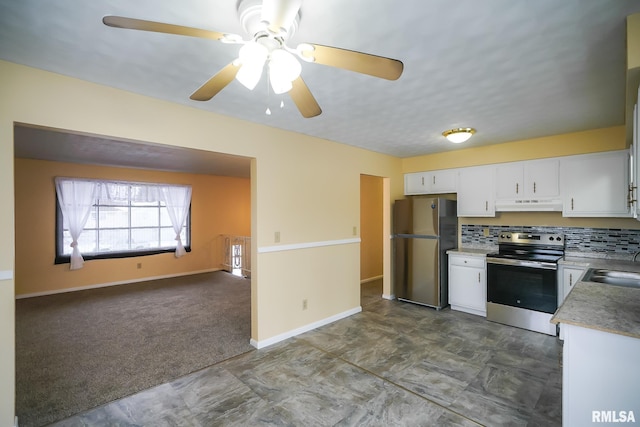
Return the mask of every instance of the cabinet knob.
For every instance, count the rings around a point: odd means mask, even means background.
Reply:
[[[478,283],[481,283],[481,274],[479,271],[478,276]]]

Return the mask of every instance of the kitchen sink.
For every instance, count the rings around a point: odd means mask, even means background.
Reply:
[[[640,288],[640,273],[596,268],[589,268],[582,279],[584,281],[608,284],[620,286]]]

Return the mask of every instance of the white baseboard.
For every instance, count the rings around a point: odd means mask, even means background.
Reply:
[[[272,345],[303,333],[334,322],[358,313],[362,311],[362,306],[357,307],[352,309],[301,327],[258,342],[252,338],[249,343],[256,348],[259,349]]]
[[[9,280],[13,279],[13,271],[11,270],[3,270],[1,271],[0,272],[0,280]]]
[[[360,283],[363,284],[374,281],[378,280],[383,279],[383,275],[378,275],[380,276],[376,276],[361,280]]]
[[[383,294],[382,297],[384,299],[390,300],[394,300],[396,298],[394,294]]]
[[[14,422],[14,426],[12,427],[18,427],[18,417],[16,416]]]
[[[220,268],[209,269],[196,271],[173,274],[140,278],[128,280],[91,285],[78,287],[47,291],[27,294],[16,295],[16,299],[20,299],[34,297],[50,295],[69,292],[85,290],[126,284],[137,283],[147,281],[193,275],[223,270]]]

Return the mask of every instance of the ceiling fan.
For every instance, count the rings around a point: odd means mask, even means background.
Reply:
[[[243,28],[250,36],[250,40],[245,40],[239,35],[177,25],[117,16],[105,16],[102,21],[107,26],[121,28],[180,35],[217,40],[223,43],[240,44],[239,56],[207,81],[190,96],[191,100],[206,101],[211,99],[235,79],[248,88],[253,89],[260,79],[266,64],[271,87],[276,94],[288,92],[303,117],[308,118],[320,115],[322,111],[310,90],[300,75],[301,65],[298,59],[344,69],[389,80],[397,80],[403,72],[403,63],[398,60],[340,48],[307,43],[301,43],[295,48],[288,47],[286,42],[294,33],[299,23],[302,0],[240,0],[238,4],[238,14]]]

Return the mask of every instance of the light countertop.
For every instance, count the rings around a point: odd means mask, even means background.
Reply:
[[[611,333],[640,338],[640,288],[625,287],[591,282],[579,281],[573,288],[552,318],[551,323],[563,323]],[[593,268],[603,268],[614,270],[640,272],[640,262],[585,258],[578,258],[564,259],[565,265],[578,265]]]
[[[496,249],[474,248],[460,247],[462,248],[451,249],[446,252],[448,254],[466,255],[473,256],[485,256],[490,253],[498,251]]]

